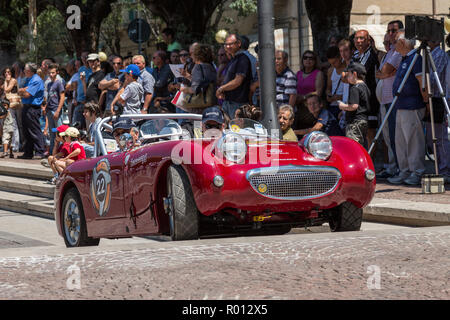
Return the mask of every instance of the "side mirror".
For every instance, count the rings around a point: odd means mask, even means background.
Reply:
[[[133,145],[133,139],[130,133],[124,133],[120,135],[119,142],[120,149],[123,151],[127,151],[131,149]]]

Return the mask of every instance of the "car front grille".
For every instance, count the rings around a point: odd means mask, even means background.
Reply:
[[[298,166],[284,166],[280,167],[273,167],[254,169],[247,172],[247,179],[254,190],[258,193],[269,198],[287,200],[300,200],[320,197],[333,192],[336,188],[341,177],[340,173],[336,168],[330,167]]]

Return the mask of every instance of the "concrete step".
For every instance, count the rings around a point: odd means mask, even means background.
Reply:
[[[12,176],[0,175],[0,190],[8,192],[14,192],[22,194],[30,195],[52,199],[53,199],[55,186],[51,184],[47,183],[47,180],[41,180]]]
[[[14,176],[17,177],[29,178],[45,180],[51,179],[54,176],[50,168],[47,168],[39,164],[28,164],[30,163],[24,164],[23,162],[5,161],[0,161],[0,175]]]
[[[0,209],[8,210],[21,213],[44,217],[50,219],[54,219],[54,203],[53,199],[48,198],[22,194],[19,194],[14,192],[0,191]]]
[[[450,225],[450,204],[445,204],[425,202],[417,202],[401,200],[394,200],[374,198],[368,206],[364,208],[363,220],[371,222],[389,223],[410,226],[420,227],[437,226]]]

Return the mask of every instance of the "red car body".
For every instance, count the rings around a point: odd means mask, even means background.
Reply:
[[[187,176],[201,223],[208,226],[258,229],[262,226],[279,225],[295,226],[318,225],[328,221],[330,211],[346,202],[357,208],[362,208],[371,202],[375,191],[375,179],[367,179],[366,172],[375,170],[371,158],[361,145],[345,137],[330,137],[334,148],[328,160],[320,160],[309,154],[302,142],[288,142],[273,140],[263,142],[247,140],[248,150],[245,161],[241,164],[219,159],[212,150],[216,140],[173,140],[154,143],[124,152],[118,152],[73,163],[62,174],[55,188],[56,224],[60,235],[64,236],[64,198],[69,191],[75,189],[81,200],[88,238],[117,238],[144,235],[170,234],[171,224],[164,202],[167,195],[168,168],[174,166],[181,168]],[[101,170],[109,170],[108,182],[100,200],[96,198],[93,178],[101,188],[105,179],[98,179]],[[323,171],[326,179],[332,178],[324,191],[319,188],[322,183],[315,183],[316,176]],[[312,194],[300,197],[288,194],[296,188],[302,192],[313,190]],[[213,182],[216,176],[223,177],[223,184],[220,188]],[[283,179],[276,180],[283,170],[287,171]],[[276,185],[275,191],[269,191],[271,184]],[[277,171],[262,174],[261,170]],[[106,204],[105,197],[110,199]]]

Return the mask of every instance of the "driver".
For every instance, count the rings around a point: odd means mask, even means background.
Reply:
[[[203,112],[202,117],[202,131],[205,136],[218,135],[216,134],[222,135],[226,125],[225,123],[224,116],[221,110],[215,106],[206,108]]]
[[[133,140],[133,148],[136,144],[137,140],[137,136],[135,135],[131,135],[130,133],[131,129],[135,127],[135,123],[130,119],[126,118],[124,119],[119,119],[113,123],[113,135],[119,147],[119,151],[123,151],[123,150],[125,146],[120,144],[120,136],[125,133],[126,133],[130,134]]]

